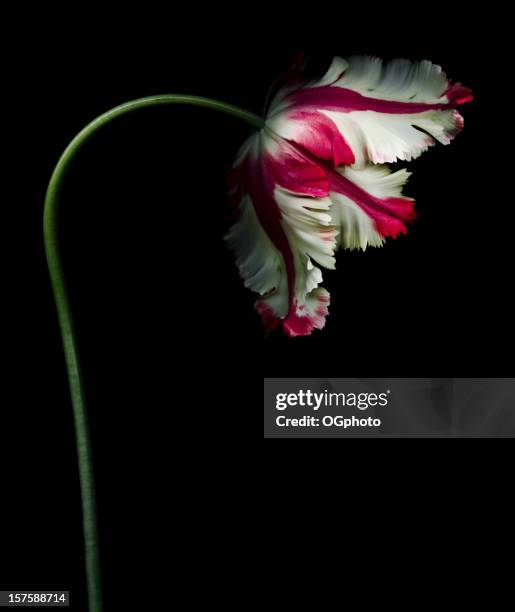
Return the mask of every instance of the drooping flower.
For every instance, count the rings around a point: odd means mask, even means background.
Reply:
[[[384,163],[416,158],[437,140],[447,145],[463,126],[463,120],[454,107],[471,99],[470,89],[449,82],[440,68],[426,61],[414,63],[399,59],[386,63],[371,57],[354,57],[347,60],[335,58],[326,75],[317,81],[295,79],[285,84],[275,97],[268,112],[265,128],[250,137],[239,150],[230,178],[230,194],[240,217],[228,232],[226,240],[235,253],[238,267],[246,286],[260,295],[255,305],[267,330],[281,325],[290,336],[305,335],[324,326],[329,304],[329,293],[319,286],[323,277],[317,265],[331,269],[335,267],[334,251],[338,248],[363,250],[368,246],[382,246],[384,239],[406,233],[406,223],[414,218],[414,200],[402,195],[402,187],[410,174],[404,169],[392,173]]]

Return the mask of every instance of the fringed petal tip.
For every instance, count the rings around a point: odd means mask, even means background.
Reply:
[[[442,144],[449,145],[454,139],[462,130],[464,126],[464,120],[461,114],[456,110],[452,110],[452,121],[453,125],[448,129],[444,136],[441,140]]]
[[[323,288],[319,287],[308,294],[303,301],[295,300],[288,314],[285,318],[278,318],[272,307],[263,300],[258,300],[255,304],[255,308],[261,316],[266,335],[281,327],[289,337],[306,336],[310,335],[314,329],[324,329],[326,318],[329,312],[328,307],[330,303],[330,294]]]
[[[460,83],[455,83],[450,85],[444,95],[446,96],[450,105],[460,105],[474,100],[473,93],[471,89],[464,86]]]

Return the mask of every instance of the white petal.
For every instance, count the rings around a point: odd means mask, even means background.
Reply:
[[[326,268],[334,269],[335,265],[334,253],[337,232],[331,224],[331,217],[329,213],[331,202],[328,198],[311,198],[299,196],[276,186],[274,197],[282,213],[282,224],[288,235],[292,248],[313,259]]]
[[[239,206],[240,218],[230,229],[226,234],[225,239],[231,249],[235,252],[238,269],[246,287],[262,295],[278,288],[280,282],[282,259],[280,254],[269,238],[258,220],[250,197],[246,195]]]
[[[415,62],[404,59],[394,59],[388,62],[383,62],[380,58],[368,56],[353,56],[348,59],[348,67],[342,75],[333,85],[355,90],[367,96],[380,99],[430,103],[435,103],[439,102],[448,85],[447,77],[440,67],[426,60]]]

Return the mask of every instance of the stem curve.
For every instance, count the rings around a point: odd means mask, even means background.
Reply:
[[[66,176],[71,163],[86,141],[99,129],[118,117],[143,108],[171,104],[193,105],[220,111],[241,119],[258,128],[264,128],[264,121],[261,117],[235,106],[211,99],[195,96],[175,94],[165,94],[136,99],[115,107],[96,118],[75,136],[61,156],[53,172],[46,193],[44,209],[44,242],[50,278],[57,311],[65,358],[74,417],[80,481],[83,522],[85,565],[87,581],[89,612],[102,612],[102,602],[98,535],[91,441],[90,436],[78,348],[74,328],[72,313],[62,267],[58,237],[58,214],[61,191]]]

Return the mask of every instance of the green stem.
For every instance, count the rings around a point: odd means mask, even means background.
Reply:
[[[44,213],[44,241],[51,282],[56,304],[65,357],[74,416],[82,503],[86,573],[87,577],[89,612],[101,612],[102,606],[98,537],[91,443],[79,357],[70,304],[63,273],[58,240],[58,213],[61,190],[69,167],[84,143],[98,130],[118,117],[142,108],[172,104],[194,105],[213,109],[235,116],[261,129],[264,125],[263,120],[258,116],[237,107],[215,100],[194,96],[169,94],[147,97],[128,102],[114,108],[99,116],[78,133],[65,150],[59,160],[50,179],[46,195]]]

